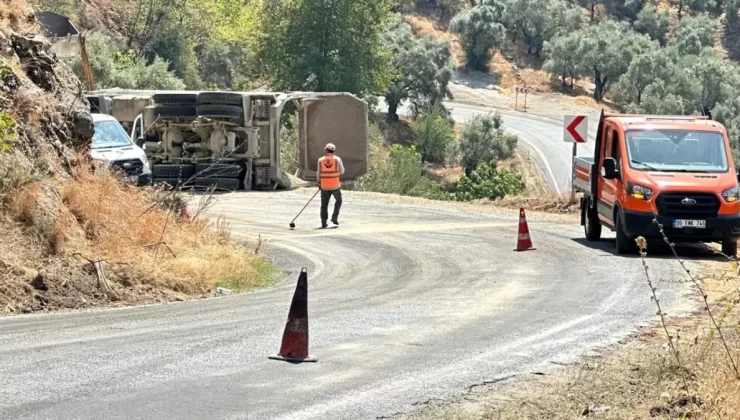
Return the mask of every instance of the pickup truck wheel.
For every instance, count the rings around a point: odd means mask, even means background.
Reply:
[[[722,241],[722,253],[728,256],[733,258],[737,256],[738,244],[736,239],[726,239]]]
[[[616,253],[621,255],[633,252],[636,246],[633,242],[631,238],[627,235],[622,225],[621,218],[617,212],[615,219],[616,241]]]
[[[592,242],[601,240],[602,226],[595,211],[594,211],[587,206],[589,205],[585,205],[583,210],[585,215],[584,228],[585,235],[587,240]]]

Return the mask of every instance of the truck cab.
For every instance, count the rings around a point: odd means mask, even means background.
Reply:
[[[723,253],[734,257],[737,253],[737,241],[740,236],[740,194],[738,190],[738,179],[726,130],[722,124],[700,116],[663,116],[608,114],[602,112],[597,133],[594,158],[575,158],[574,189],[583,193],[581,201],[581,221],[588,241],[600,240],[603,225],[615,232],[617,253],[625,253],[635,249],[634,239],[640,235],[648,239],[663,239],[664,235],[673,242],[721,242]]]

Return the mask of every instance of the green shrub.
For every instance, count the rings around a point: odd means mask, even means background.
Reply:
[[[348,188],[358,190],[421,197],[433,199],[446,199],[447,195],[442,188],[441,184],[426,177],[423,173],[421,155],[414,146],[404,147],[400,145],[392,145],[389,150],[381,146],[375,147],[370,159],[370,172]]]
[[[289,174],[295,174],[298,169],[299,165],[298,140],[297,125],[297,119],[295,115],[292,115],[283,121],[280,133],[280,166],[281,170]]]
[[[17,129],[16,124],[10,114],[6,112],[2,112],[0,115],[0,152],[7,152],[11,150],[13,144],[17,139]]]
[[[134,52],[125,52],[120,50],[114,45],[114,41],[107,36],[96,34],[88,38],[87,49],[91,70],[97,88],[145,89],[181,90],[185,88],[184,82],[168,70],[168,63],[158,57],[153,57],[151,62],[148,66],[146,60],[137,56]],[[71,65],[76,74],[84,81],[84,76],[82,70],[81,58],[76,57],[71,60]]]
[[[493,115],[477,116],[469,123],[465,127],[456,148],[453,152],[456,158],[464,168],[466,175],[470,176],[481,163],[507,159],[512,157],[518,143],[518,136],[503,131],[503,121],[499,113]]]
[[[445,162],[447,151],[455,136],[453,127],[447,119],[441,113],[438,107],[434,106],[427,112],[423,114],[411,125],[415,135],[415,144],[421,155],[422,162],[443,163]]]
[[[496,162],[492,162],[482,164],[468,176],[463,176],[458,183],[454,198],[459,201],[468,201],[487,198],[492,200],[502,198],[507,195],[515,195],[524,191],[525,187],[525,183],[520,175],[504,170],[498,170],[496,167]]]

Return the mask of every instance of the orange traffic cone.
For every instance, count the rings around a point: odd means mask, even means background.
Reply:
[[[537,248],[534,248],[530,238],[529,231],[524,209],[520,208],[519,224],[517,244],[517,248],[514,250],[518,252],[530,250],[534,250]]]
[[[292,363],[311,362],[318,362],[317,358],[309,356],[308,349],[308,320],[307,297],[307,269],[303,268],[298,280],[283,336],[280,350],[278,354],[270,356],[270,359],[287,361]]]

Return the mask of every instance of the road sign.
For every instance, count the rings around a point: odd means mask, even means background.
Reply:
[[[575,115],[564,116],[564,141],[570,143],[587,143],[588,127],[588,121],[586,116],[581,115],[573,116]]]

